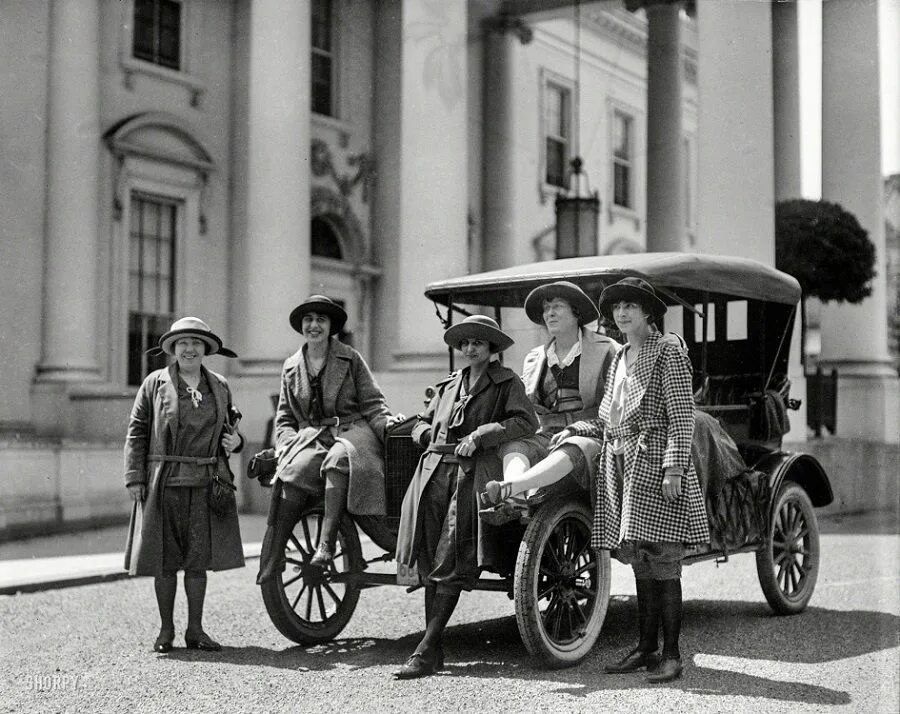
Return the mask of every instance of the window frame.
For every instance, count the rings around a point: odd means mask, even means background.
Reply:
[[[644,115],[641,109],[624,101],[612,97],[607,99],[607,122],[608,160],[607,183],[604,191],[608,221],[612,225],[619,217],[633,222],[635,231],[641,230],[644,195],[643,176],[644,166],[636,154],[638,148],[645,145],[644,130]],[[630,118],[632,123],[631,142],[632,157],[630,168],[630,189],[631,207],[626,207],[615,203],[615,159],[614,155],[615,139],[615,120],[617,112]]]
[[[611,206],[626,211],[635,211],[636,196],[635,187],[635,148],[636,120],[635,116],[618,106],[613,106],[611,114],[610,143],[610,157],[611,175],[610,198]],[[616,200],[619,193],[616,186],[617,170],[619,166],[625,166],[628,172],[627,198],[628,204],[621,203]],[[627,159],[621,159],[616,155],[618,142],[617,135],[618,121],[621,116],[625,121],[625,125],[628,131],[627,142]]]
[[[136,60],[154,65],[175,72],[181,72],[184,65],[184,56],[183,45],[185,37],[184,20],[185,3],[181,0],[132,0],[134,8],[132,12],[132,26],[131,57]],[[138,2],[148,2],[153,4],[155,12],[159,10],[159,3],[168,2],[178,6],[179,10],[178,39],[178,55],[176,59],[177,67],[170,66],[159,61],[160,54],[158,45],[161,25],[154,22],[153,26],[154,36],[154,59],[149,59],[145,57],[139,57],[135,54],[136,6]],[[155,16],[155,20],[160,19]]]
[[[540,93],[539,142],[540,154],[539,169],[540,173],[539,182],[542,196],[551,195],[568,189],[568,168],[573,157],[572,144],[575,118],[574,113],[574,107],[575,81],[542,67],[540,74]],[[549,138],[557,139],[556,135],[551,137],[548,124],[549,99],[551,88],[561,90],[567,94],[566,118],[569,132],[569,136],[565,138],[564,176],[562,186],[548,181],[548,161],[547,142]]]
[[[323,0],[328,3],[330,14],[330,38],[331,50],[327,52],[313,46],[312,39],[312,1],[310,5],[310,74],[309,78],[310,84],[309,88],[310,94],[310,111],[312,116],[323,117],[336,120],[340,118],[339,83],[339,50],[340,44],[338,3],[334,0]],[[331,113],[326,114],[315,110],[313,106],[313,99],[314,95],[313,88],[314,79],[313,74],[313,58],[317,54],[328,57],[330,61],[330,77],[329,81],[330,93],[329,101]]]

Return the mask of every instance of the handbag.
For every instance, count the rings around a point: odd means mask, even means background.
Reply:
[[[263,486],[271,485],[271,482],[276,472],[278,462],[274,448],[269,448],[255,454],[250,460],[247,467],[247,477],[250,479],[258,479]]]
[[[207,487],[207,503],[211,511],[220,516],[224,516],[229,514],[236,510],[236,496],[235,498],[236,486],[221,471],[217,470]]]

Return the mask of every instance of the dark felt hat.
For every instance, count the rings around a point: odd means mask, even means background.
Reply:
[[[330,335],[338,334],[343,329],[348,317],[344,309],[333,299],[323,295],[312,295],[290,312],[290,324],[295,331],[302,334],[302,320],[304,315],[313,312],[326,315],[331,319]]]
[[[496,321],[489,317],[478,315],[471,315],[446,330],[444,334],[444,342],[457,350],[463,339],[481,339],[490,343],[492,352],[502,352],[514,344],[514,340],[501,330]]]
[[[226,357],[237,357],[236,353],[224,346],[221,338],[214,334],[205,322],[195,317],[183,317],[173,323],[169,331],[160,337],[158,345],[153,351],[160,350],[166,354],[173,355],[175,342],[182,337],[195,337],[203,341],[206,346],[206,355],[219,354]]]
[[[605,288],[601,294],[599,305],[600,310],[604,317],[613,322],[612,307],[615,303],[623,301],[632,301],[642,306],[651,316],[654,322],[658,322],[667,309],[666,305],[657,295],[653,287],[645,280],[635,277],[627,277]]]
[[[543,302],[561,297],[579,312],[579,327],[600,318],[596,306],[591,299],[580,287],[569,281],[558,281],[539,286],[532,290],[526,298],[524,306],[528,318],[533,322],[543,326]]]

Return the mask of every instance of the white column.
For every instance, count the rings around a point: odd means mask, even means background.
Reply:
[[[878,0],[844,0],[823,3],[822,132],[822,198],[838,203],[855,216],[875,245],[877,258],[871,296],[858,305],[825,304],[822,313],[822,348],[820,360],[827,370],[834,366],[839,371],[837,429],[842,436],[892,442],[900,441],[898,381],[892,370],[887,350],[887,333],[884,226],[880,139]]]
[[[379,318],[376,340],[377,367],[403,370],[446,369],[446,350],[432,304],[423,297],[424,287],[433,280],[467,273],[467,11],[465,2],[431,4],[416,0],[385,0],[378,4],[376,51],[375,147],[379,176],[374,207],[376,240],[384,273],[379,283]]]
[[[699,173],[698,202],[698,249],[704,252],[739,255],[774,265],[774,145],[770,2],[723,2],[719,0],[697,0],[699,125],[698,132]]]
[[[800,106],[798,13],[796,1],[772,3],[773,64],[775,196],[776,201],[799,198],[801,194],[800,123]]]
[[[648,108],[647,145],[647,251],[680,251],[684,249],[685,215],[683,203],[684,189],[682,115],[682,66],[680,28],[680,3],[670,4],[651,4],[646,7],[648,22],[648,78],[647,101]]]
[[[50,4],[49,83],[47,139],[47,187],[44,292],[43,352],[37,380],[44,382],[73,382],[98,379],[95,290],[97,274],[100,127],[99,118],[99,12],[97,0],[61,0]]]
[[[309,161],[310,127],[310,7],[309,1],[252,0],[250,19],[247,206],[247,224],[241,285],[243,304],[239,306],[242,341],[239,351],[244,375],[277,373],[285,357],[297,348],[299,336],[290,329],[288,318],[291,310],[308,295],[310,286],[310,170]]]
[[[516,215],[515,194],[516,178],[514,170],[516,156],[514,115],[517,109],[514,105],[513,92],[514,54],[518,41],[512,33],[497,29],[485,30],[484,50],[483,139],[483,266],[485,270],[512,266],[516,261]]]

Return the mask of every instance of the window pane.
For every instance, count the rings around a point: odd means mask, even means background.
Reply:
[[[562,106],[562,98],[559,89],[553,85],[547,85],[546,100],[546,115],[547,133],[551,135],[562,136],[561,128]]]
[[[339,239],[328,222],[320,218],[314,218],[311,222],[311,255],[339,260],[343,259],[342,251]]]
[[[625,207],[631,207],[630,169],[629,167],[617,163],[614,166],[614,204]]]
[[[332,20],[331,17],[331,4],[330,0],[313,0],[312,7],[311,25],[312,29],[311,44],[313,48],[322,50],[327,52],[331,51]]]
[[[332,112],[332,97],[331,64],[330,58],[313,55],[312,60],[312,82],[311,95],[312,111],[316,113],[331,116]]]
[[[630,160],[631,156],[631,118],[619,112],[614,112],[614,128],[613,151],[615,157],[626,160]]]

